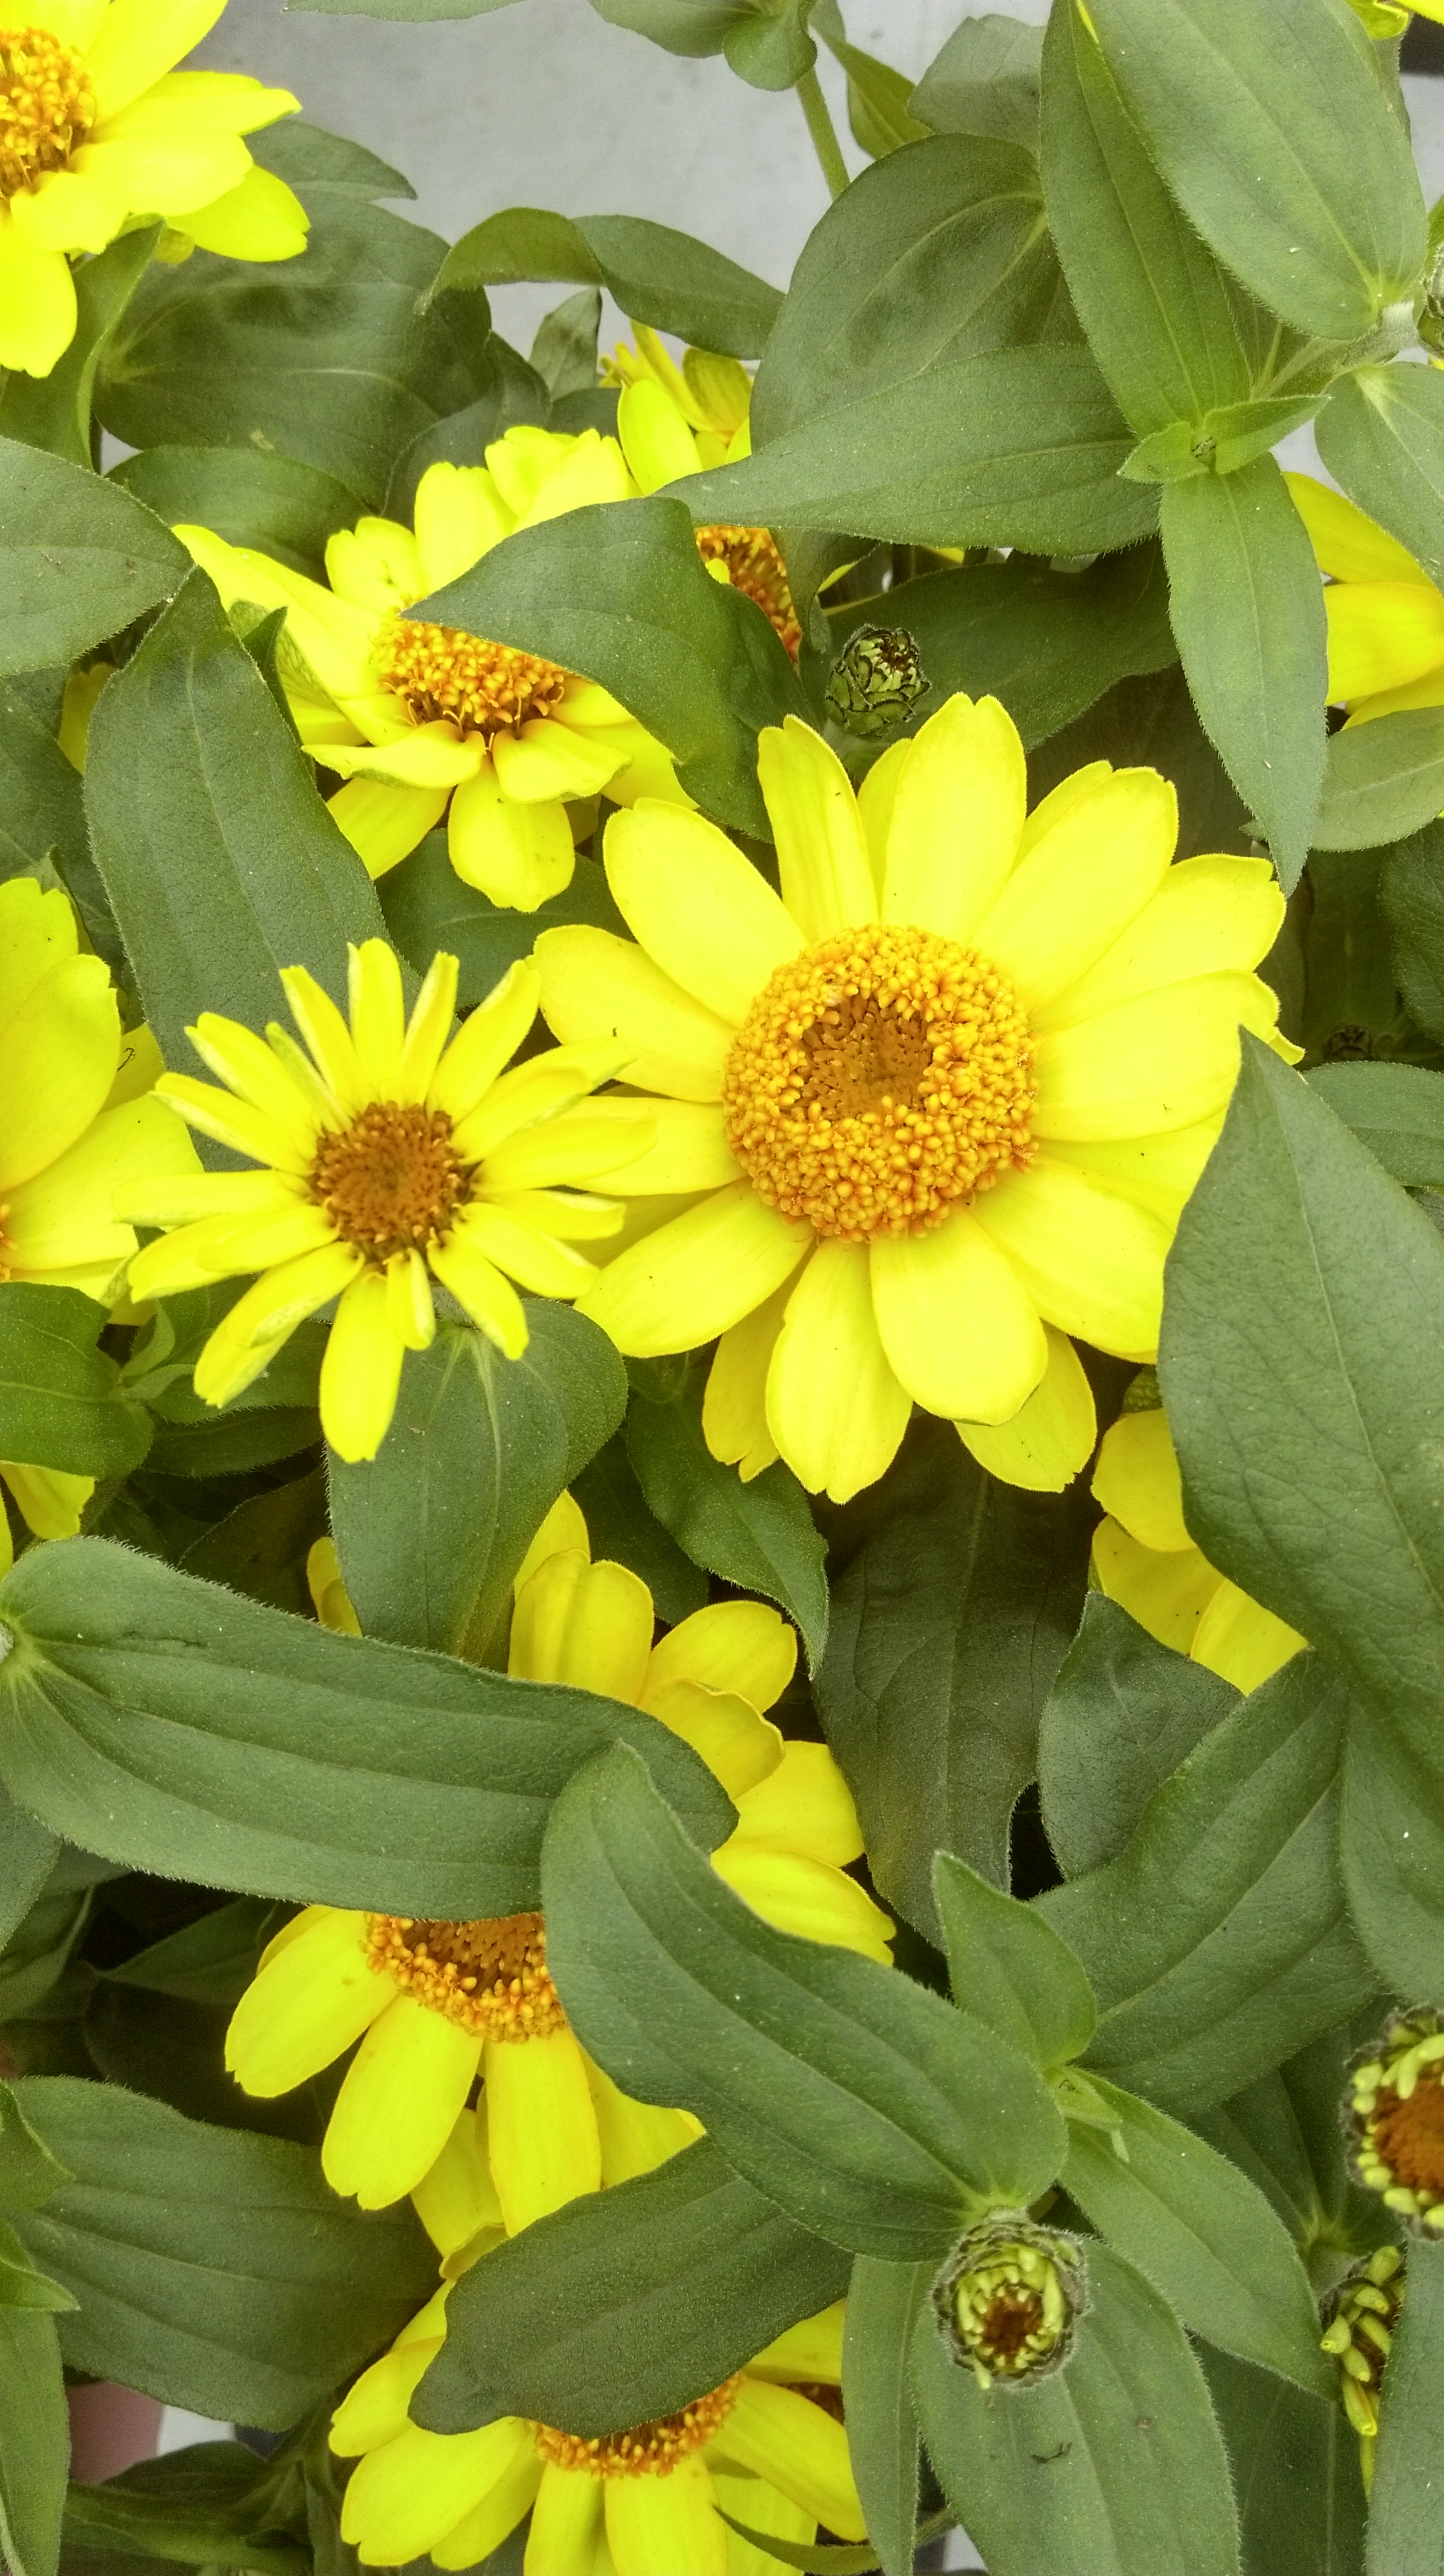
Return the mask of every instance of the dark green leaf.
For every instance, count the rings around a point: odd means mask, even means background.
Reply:
[[[1053,2176],[1061,2153],[1061,2120],[1043,2083],[1010,2048],[927,1991],[871,1960],[775,1931],[730,1892],[651,1788],[641,1764],[609,1756],[589,1766],[556,1803],[545,1849],[543,1875],[549,1962],[582,2042],[633,2097],[691,2108],[735,2169],[801,2222],[839,2244],[904,2262],[940,2256],[980,2196],[1026,2202]]]
[[[312,1605],[304,1567],[313,1542],[327,1533],[325,1470],[319,1465],[309,1473],[240,1503],[183,1551],[183,1570],[203,1580],[224,1585],[252,1599],[306,1617]]]
[[[75,1289],[39,1286],[13,1280],[0,1287],[0,1456],[96,1478],[127,1473],[145,1456],[152,1431],[143,1406],[130,1399],[122,1388],[118,1364],[96,1346],[108,1319],[105,1308]]]
[[[1336,2398],[1325,2402],[1227,2355],[1209,2350],[1201,2358],[1228,2449],[1240,2519],[1244,2576],[1363,2576],[1364,2496],[1359,2465],[1360,2442]]]
[[[1178,648],[1202,722],[1235,784],[1259,819],[1286,891],[1296,883],[1305,859],[1324,777],[1326,660],[1325,613],[1314,552],[1276,462],[1264,455],[1233,475],[1209,475],[1163,486],[1162,529]]]
[[[1415,1021],[1431,1037],[1444,1040],[1444,828],[1432,822],[1388,853],[1379,882],[1379,899],[1393,935],[1394,966],[1400,989]]]
[[[259,1953],[285,1919],[281,1909],[263,1899],[244,1897],[217,1908],[150,1946],[107,1974],[111,1982],[164,1996],[234,2007],[255,1973]]]
[[[1156,766],[1173,784],[1179,799],[1179,838],[1175,856],[1181,859],[1204,852],[1249,850],[1246,810],[1199,723],[1184,675],[1176,663],[1154,675],[1120,681],[1084,715],[1053,736],[1029,761],[1030,803],[1036,803],[1071,772],[1097,758],[1108,758],[1115,766]]]
[[[1294,2058],[1193,2122],[1199,2132],[1253,2179],[1272,2201],[1319,2276],[1333,2279],[1351,2251],[1367,2250],[1392,2232],[1393,2220],[1377,2196],[1354,2184],[1348,2175],[1339,2112],[1354,2037],[1373,2035],[1372,2029],[1344,2024],[1319,2038]]]
[[[155,2460],[145,2460],[98,2486],[72,2486],[67,2502],[64,2537],[67,2551],[82,2549],[86,2567],[95,2548],[111,2547],[125,2555],[152,2553],[163,2561],[247,2569],[259,2576],[311,2576],[311,2554],[273,2529],[273,2510],[283,2510],[277,2472],[238,2443],[198,2443]]]
[[[1444,2413],[1444,2246],[1415,2240],[1408,2249],[1405,2304],[1388,2362],[1385,2399],[1381,2406],[1376,2469],[1370,2499],[1366,2557],[1368,2576],[1427,2576],[1444,2561],[1444,2480],[1439,2475],[1438,2432]]]
[[[591,2438],[674,2412],[726,2379],[787,2327],[829,2305],[847,2290],[848,2256],[803,2229],[731,2171],[711,2139],[701,2139],[653,2171],[593,2197],[584,2197],[526,2228],[458,2282],[448,2303],[446,2341],[413,2403],[413,2419],[436,2432],[460,2432],[504,2414],[521,2414]]]
[[[74,275],[77,315],[74,338],[47,376],[37,377],[11,371],[0,390],[0,436],[45,449],[89,470],[98,460],[92,406],[96,376],[106,349],[152,257],[163,228],[156,224],[119,235],[103,252],[80,263]]]
[[[542,377],[554,399],[578,392],[594,390],[597,386],[598,342],[602,309],[601,289],[587,286],[562,302],[543,318],[533,344],[531,364]]]
[[[29,672],[72,661],[172,596],[185,576],[189,559],[167,528],[131,496],[84,468],[32,446],[0,437],[0,671]]]
[[[562,1491],[616,1428],[626,1407],[624,1364],[599,1329],[554,1301],[528,1299],[530,1342],[520,1361],[508,1361],[470,1326],[443,1325],[429,1350],[407,1356],[395,1418],[375,1461],[358,1467],[330,1458],[331,1516],[345,1582],[366,1635],[480,1661],[505,1627],[512,1582],[535,1532]]]
[[[324,578],[324,552],[330,534],[353,525],[363,505],[345,485],[312,466],[273,451],[223,446],[157,446],[128,457],[112,469],[109,479],[122,485],[168,523],[202,524],[233,545],[255,547],[313,578]]]
[[[153,1471],[168,1476],[199,1480],[241,1474],[294,1457],[318,1443],[320,1428],[317,1412],[311,1407],[269,1407],[228,1410],[207,1422],[173,1424],[158,1420],[148,1462]]]
[[[604,684],[674,753],[683,785],[721,819],[767,837],[769,828],[756,783],[756,732],[805,708],[792,666],[777,633],[739,590],[709,579],[697,554],[689,512],[674,501],[656,498],[588,508],[521,531],[414,612],[545,656]]]
[[[63,866],[85,855],[86,843],[80,778],[56,740],[15,688],[0,684],[0,861],[0,876],[42,873],[48,852],[56,851]]]
[[[16,2087],[25,2114],[73,2175],[40,2209],[17,2215],[17,2231],[38,2263],[76,2293],[81,2307],[58,2322],[62,2350],[69,2365],[213,2416],[284,2430],[397,2332],[432,2286],[435,2256],[407,2207],[364,2215],[328,2191],[313,2153],[289,2143],[190,2123],[168,2108],[115,2088],[67,2078],[39,2078]]]
[[[911,96],[911,113],[936,131],[993,136],[1021,143],[1036,152],[1038,144],[1042,30],[1007,15],[989,14],[964,20],[944,44]]]
[[[936,1911],[941,1924],[955,2001],[1046,2072],[1082,2054],[1095,2032],[1097,2013],[1089,1980],[1066,1944],[1036,1910],[999,1891],[947,1852],[937,1854],[933,1870]]]
[[[1444,1075],[1413,1065],[1362,1062],[1326,1064],[1312,1068],[1306,1077],[1332,1110],[1397,1180],[1407,1184],[1444,1186]]]
[[[1172,1776],[1206,1735],[1240,1704],[1234,1685],[1156,1642],[1121,1607],[1098,1592],[1088,1593],[1077,1638],[1065,1656],[1039,1722],[1038,1761],[1043,1821],[1064,1876],[1076,1879],[1118,1857],[1130,1840],[1155,1789]]]
[[[1429,365],[1368,366],[1337,379],[1318,418],[1317,436],[1321,460],[1349,497],[1407,547],[1436,582],[1444,578],[1444,544],[1441,540],[1441,512],[1444,508],[1444,383]]]
[[[97,1982],[85,2001],[80,2026],[85,2072],[167,2105],[184,2117],[221,2128],[287,2139],[310,2148],[320,2145],[343,2070],[337,2066],[288,2093],[270,2098],[248,2095],[225,2069],[224,2052],[231,2007],[153,1995],[143,1990]]]
[[[856,1799],[878,1888],[922,1931],[937,1937],[930,1871],[935,1849],[948,1849],[1000,1885],[1007,1881],[1009,1825],[1016,1798],[1035,1772],[1037,1718],[1081,1611],[1086,1580],[1087,1510],[1079,1498],[1029,1494],[987,1477],[944,1422],[918,1421],[889,1475],[841,1521],[830,1648],[818,1679],[818,1713]]]
[[[0,1788],[0,1951],[4,1948],[41,1893],[60,1850],[59,1840]]]
[[[434,831],[408,860],[381,879],[378,888],[390,937],[421,975],[439,948],[459,957],[458,1002],[466,1010],[485,998],[515,961],[528,957],[541,930],[582,922],[625,935],[625,926],[609,892],[601,864],[579,854],[571,884],[532,913],[496,906],[457,876],[450,862],[445,831]]]
[[[807,1496],[791,1471],[780,1460],[744,1485],[735,1469],[713,1459],[705,1443],[698,1406],[686,1391],[671,1405],[635,1398],[627,1415],[627,1453],[648,1507],[693,1561],[741,1589],[762,1593],[788,1613],[801,1631],[810,1669],[820,1661],[828,1631],[828,1591],[823,1569],[825,1550],[813,1522]]]
[[[1416,834],[1436,816],[1444,799],[1444,709],[1420,708],[1390,714],[1364,724],[1347,726],[1329,738],[1323,792],[1311,836],[1316,847],[1329,850],[1372,848]]]
[[[1040,1910],[1080,1958],[1099,1998],[1100,2021],[1086,2064],[1169,2108],[1183,2111],[1216,2102],[1346,2016],[1367,1999],[1376,1982],[1347,1921],[1336,1856],[1338,1779],[1347,1691],[1317,1658],[1296,1659],[1224,1718],[1148,1802],[1136,1833],[1120,1857],[1037,1900]]]
[[[1388,925],[1378,897],[1388,851],[1329,852],[1313,849],[1308,866],[1309,904],[1298,907],[1306,990],[1297,1025],[1290,1028],[1310,1057],[1332,1067],[1338,1058],[1391,1052],[1400,1029],[1401,1009]]]
[[[946,2354],[929,2311],[914,2331],[914,2388],[927,2447],[946,2495],[986,2558],[993,2576],[1146,2576],[1238,2576],[1237,2538],[1225,2456],[1198,2364],[1172,2311],[1141,2274],[1112,2249],[1092,2242],[1086,2250],[1094,2305],[1079,2325],[1076,2348],[1066,2369],[1023,2394],[998,2386],[987,2392]]]
[[[843,2399],[851,2461],[864,2516],[885,2576],[912,2576],[919,2487],[919,2431],[910,2382],[910,2355],[917,2320],[929,2296],[932,2266],[883,2262],[861,2255],[854,2259],[845,2320],[843,2351]]]
[[[12,2576],[56,2576],[69,2456],[70,2432],[56,2324],[52,2314],[0,2304],[0,2553]]]
[[[79,1539],[27,1552],[0,1589],[0,1614],[13,1641],[0,1669],[0,1771],[11,1794],[70,1839],[157,1873],[264,1894],[458,1919],[510,1913],[535,1904],[540,1835],[552,1797],[578,1764],[616,1735],[642,1746],[692,1828],[720,1839],[732,1811],[706,1766],[655,1719],[586,1691],[521,1681],[376,1640],[345,1637],[243,1599],[103,1540]]]
[[[589,404],[612,403],[611,422],[571,420],[562,416],[564,406],[554,404],[547,382],[494,331],[471,372],[480,389],[476,397],[417,432],[394,458],[386,493],[386,515],[404,522],[413,519],[417,489],[423,473],[433,462],[483,466],[488,445],[514,426],[524,424],[557,429],[577,429],[583,426],[615,427],[616,394],[593,393],[585,398]]]
[[[278,969],[303,961],[340,1000],[345,995],[346,943],[385,933],[371,881],[318,800],[310,769],[203,573],[193,572],[172,612],[160,621],[123,674],[107,687],[92,724],[85,790],[96,856],[140,985],[147,1018],[169,1064],[184,1068],[194,1062],[183,1028],[202,1010],[217,1010],[259,1030],[279,1012]]]
[[[657,223],[622,215],[569,217],[532,208],[512,208],[493,215],[464,235],[444,259],[433,291],[539,280],[568,281],[607,289],[626,316],[711,350],[745,358],[759,356],[782,306],[781,293],[700,240]]]
[[[1437,1761],[1420,1760],[1406,1730],[1390,1726],[1381,1711],[1354,1708],[1346,1741],[1340,1823],[1342,1875],[1360,1937],[1384,1984],[1402,1994],[1434,1993],[1444,1936],[1444,1784]]]
[[[1345,342],[1370,332],[1388,305],[1412,298],[1426,248],[1424,203],[1409,149],[1406,121],[1393,113],[1366,34],[1346,0],[1311,0],[1303,7],[1260,8],[1254,0],[1100,0],[1091,13],[1111,68],[1170,190],[1216,253],[1260,300],[1304,334]]]
[[[571,1488],[586,1518],[594,1558],[623,1563],[645,1583],[652,1594],[658,1618],[673,1626],[707,1603],[710,1589],[707,1573],[686,1554],[647,1503],[630,1460],[624,1430],[609,1440],[574,1480]]]

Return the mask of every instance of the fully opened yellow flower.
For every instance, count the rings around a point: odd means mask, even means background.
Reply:
[[[433,1274],[505,1355],[519,1358],[529,1335],[514,1281],[540,1294],[571,1298],[597,1274],[576,1243],[617,1230],[618,1207],[566,1188],[608,1153],[608,1127],[576,1107],[628,1054],[614,1043],[550,1050],[503,1072],[535,1019],[540,981],[530,965],[515,966],[451,1040],[457,959],[438,953],[407,1020],[397,956],[383,940],[350,950],[350,1025],[305,968],[287,969],[280,979],[306,1051],[274,1023],[263,1038],[223,1017],[205,1013],[187,1035],[227,1090],[167,1072],[156,1091],[187,1122],[264,1167],[248,1173],[192,1173],[171,1182],[136,1181],[116,1201],[136,1221],[176,1229],[135,1256],[130,1276],[136,1296],[163,1295],[256,1271],[262,1274],[217,1326],[194,1369],[196,1393],[220,1407],[258,1377],[301,1321],[339,1297],[321,1371],[320,1409],[327,1440],[345,1460],[373,1458],[392,1420],[404,1353],[434,1339]]]
[[[361,2037],[328,2125],[322,2163],[332,2186],[374,2208],[413,2191],[441,2249],[450,2254],[486,2225],[489,2196],[509,2232],[575,2196],[659,2163],[697,2133],[687,2115],[628,2102],[575,2040],[546,1967],[545,1928],[537,1913],[470,1922],[417,1921],[316,1906],[299,1916],[274,1940],[230,2025],[226,2061],[246,2090],[269,2097],[306,2080]],[[592,1561],[580,1508],[564,1496],[538,1534],[517,1578],[508,1670],[520,1677],[587,1687],[643,1708],[692,1744],[735,1800],[740,1821],[712,1863],[744,1901],[778,1927],[888,1960],[889,1922],[845,1869],[863,1848],[852,1799],[830,1753],[818,1742],[786,1742],[761,1713],[784,1691],[796,1664],[796,1636],[774,1609],[748,1600],[708,1606],[654,1642],[654,1606],[647,1586],[620,1564]],[[328,1623],[345,1624],[328,1562],[314,1569]],[[484,2083],[476,2120],[464,2109],[479,2071]]]
[[[1189,1535],[1183,1516],[1180,1471],[1166,1417],[1156,1400],[1156,1388],[1144,1383],[1141,1409],[1127,1410],[1104,1436],[1091,1490],[1108,1515],[1093,1536],[1093,1569],[1098,1585],[1152,1636],[1217,1673],[1245,1692],[1252,1691],[1308,1643],[1304,1638],[1212,1567]]]
[[[1324,595],[1328,627],[1328,701],[1348,708],[1351,725],[1407,709],[1444,705],[1444,596],[1409,552],[1345,497],[1308,476],[1291,472],[1286,478],[1328,582]]]
[[[133,220],[165,217],[205,247],[245,258],[284,259],[304,249],[308,218],[289,188],[254,165],[241,137],[298,108],[297,99],[245,76],[173,70],[220,18],[225,0],[4,0],[0,8],[0,365],[47,375],[73,339],[78,314],[70,256],[101,251]]]
[[[1216,1138],[1238,1068],[1240,1023],[1272,1037],[1277,1004],[1251,969],[1275,937],[1283,902],[1263,861],[1211,855],[1173,866],[1175,793],[1156,772],[1095,765],[1070,777],[1028,818],[1022,743],[1000,704],[957,696],[874,766],[857,797],[833,751],[796,719],[760,738],[759,774],[776,836],[781,897],[712,823],[646,804],[609,825],[605,855],[611,888],[638,945],[592,927],[550,930],[537,942],[545,1016],[569,1043],[618,1033],[632,1058],[627,1081],[657,1096],[655,1147],[602,1184],[630,1194],[694,1192],[698,1202],[619,1254],[579,1304],[629,1355],[666,1354],[718,1340],[703,1419],[712,1453],[753,1474],[780,1453],[808,1487],[844,1499],[884,1472],[916,1403],[953,1420],[985,1466],[1025,1484],[1061,1486],[1086,1460],[1094,1435],[1093,1401],[1068,1335],[1143,1360],[1157,1349],[1164,1260],[1179,1212]]]
[[[409,2398],[445,2339],[444,2288],[354,2385],[332,2419],[331,2447],[358,2462],[346,2489],[341,2530],[364,2565],[394,2566],[427,2556],[442,2569],[463,2569],[488,2558],[530,2510],[526,2576],[776,2576],[778,2561],[730,2531],[721,2514],[790,2544],[811,2545],[820,2523],[849,2541],[866,2537],[840,2407],[842,2305],[791,2328],[730,2379],[677,2414],[596,2441],[516,2417],[499,2418],[469,2433],[437,2436],[408,2421]]]
[[[433,464],[418,483],[414,528],[373,516],[333,535],[325,552],[329,589],[253,550],[233,547],[203,527],[179,526],[176,532],[213,579],[227,607],[239,599],[288,612],[280,666],[303,745],[319,764],[345,779],[329,808],[374,878],[398,864],[448,812],[448,848],[457,875],[498,904],[530,911],[566,886],[574,870],[574,838],[567,807],[606,794],[620,804],[643,793],[687,803],[668,754],[603,688],[537,656],[442,626],[403,619],[402,612],[470,568],[508,535],[579,508],[635,497],[635,488],[616,440],[517,427],[487,448],[485,468]]]

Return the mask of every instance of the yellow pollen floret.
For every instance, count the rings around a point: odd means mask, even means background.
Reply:
[[[572,2435],[539,2423],[534,2426],[535,2443],[545,2459],[565,2468],[586,2471],[599,2478],[645,2475],[665,2476],[712,2439],[731,2411],[742,2381],[738,2373],[717,2389],[677,2413],[610,2436],[589,2439]]]
[[[714,561],[725,564],[731,584],[760,607],[795,660],[802,638],[780,549],[768,529],[720,524],[700,527],[695,532],[696,545],[704,563]]]
[[[535,1912],[469,1921],[421,1920],[380,1915],[370,1918],[370,1966],[391,1975],[415,2000],[468,2030],[492,2040],[519,2041],[545,2036],[566,2027],[565,2015],[547,1968],[543,1919]]]
[[[722,1083],[728,1144],[763,1198],[789,1218],[804,1218],[820,1235],[850,1242],[929,1231],[960,1203],[1031,1160],[1032,1053],[1026,1020],[1008,979],[970,949],[918,927],[870,925],[834,934],[776,970],[755,1000],[728,1054]]]
[[[488,742],[501,733],[518,733],[527,722],[551,714],[562,699],[568,674],[546,659],[436,624],[400,620],[385,631],[380,648],[380,675],[383,686],[402,697],[417,724],[449,720],[465,735],[479,736]]]
[[[444,1234],[465,1191],[464,1171],[451,1146],[451,1121],[444,1112],[380,1101],[367,1106],[346,1129],[322,1134],[309,1175],[311,1194],[331,1215],[339,1234],[377,1262],[410,1248],[423,1249]]]
[[[32,187],[39,175],[66,168],[70,153],[84,141],[97,116],[97,101],[83,57],[43,28],[26,28],[0,33],[0,194],[7,200]]]

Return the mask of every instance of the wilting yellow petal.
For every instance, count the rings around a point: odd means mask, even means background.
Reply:
[[[1191,1657],[1247,1693],[1254,1691],[1309,1641],[1231,1582],[1223,1581],[1204,1609],[1192,1638]]]
[[[648,1691],[647,1711],[691,1745],[734,1799],[774,1771],[783,1757],[783,1741],[777,1730],[740,1694],[710,1689],[691,1681],[677,1680]]]
[[[1195,1548],[1161,1553],[1144,1547],[1110,1517],[1093,1533],[1093,1566],[1101,1589],[1156,1639],[1183,1654],[1190,1654],[1201,1616],[1225,1580]]]
[[[852,1797],[841,1771],[827,1746],[805,1738],[787,1742],[782,1762],[756,1786],[737,1797],[738,1821],[735,1840],[779,1850],[797,1851],[843,1868],[863,1852],[863,1839]]]
[[[1180,1470],[1167,1419],[1161,1408],[1122,1414],[1104,1437],[1092,1482],[1093,1496],[1137,1541],[1151,1549],[1169,1551],[1191,1548],[1194,1543],[1184,1522]]]

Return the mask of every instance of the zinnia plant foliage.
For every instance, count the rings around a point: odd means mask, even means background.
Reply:
[[[1410,146],[1392,0],[1055,0],[1048,26],[967,18],[917,84],[850,43],[835,0],[594,0],[626,64],[643,39],[786,91],[831,199],[783,294],[690,234],[628,216],[493,210],[452,246],[383,206],[407,181],[255,80],[184,69],[218,0],[4,0],[0,8],[0,1683],[0,2555],[12,2576],[423,2567],[511,2576],[909,2576],[918,2549],[962,2527],[991,2576],[1437,2576],[1444,2553],[1444,354],[1444,212],[1425,207]],[[71,2480],[67,2388],[111,2381],[238,2431],[94,2484]],[[494,330],[487,289],[528,280],[563,290],[525,356]],[[843,68],[860,176],[851,178],[816,72],[819,46]],[[465,0],[347,0],[392,19],[465,14]],[[1319,468],[1284,472],[1274,451],[1311,423]]]

